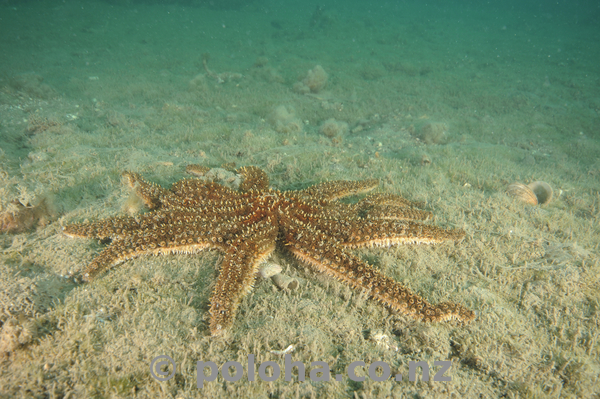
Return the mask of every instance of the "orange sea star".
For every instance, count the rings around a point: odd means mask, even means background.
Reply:
[[[300,191],[280,191],[270,188],[266,172],[256,167],[242,167],[236,171],[243,179],[238,191],[216,183],[199,179],[186,179],[178,181],[168,190],[147,181],[135,173],[123,173],[127,182],[142,199],[151,211],[134,217],[115,217],[100,221],[66,226],[63,231],[67,236],[110,239],[111,243],[83,270],[83,279],[88,282],[104,270],[124,261],[146,254],[195,253],[210,249],[221,251],[224,255],[219,276],[210,301],[210,332],[217,336],[232,325],[242,297],[252,290],[259,266],[279,245],[313,268],[332,276],[355,289],[364,290],[373,298],[394,309],[422,321],[443,321],[453,319],[468,322],[474,318],[474,313],[461,305],[447,302],[433,306],[403,285],[384,275],[350,252],[351,248],[425,243],[430,244],[462,239],[463,230],[441,228],[416,222],[427,219],[430,214],[416,208],[413,203],[393,194],[372,194],[354,204],[340,203],[338,199],[372,190],[378,184],[377,180],[324,182]],[[191,164],[187,170],[199,176],[209,169]]]

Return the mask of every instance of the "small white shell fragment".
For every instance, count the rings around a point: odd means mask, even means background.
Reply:
[[[280,351],[276,350],[271,350],[270,353],[281,356],[282,355],[284,355],[293,352],[295,348],[294,345],[290,345],[285,349]]]
[[[384,334],[383,332],[379,330],[374,330],[376,331],[372,331],[369,337],[370,340],[376,343],[376,345],[384,347],[386,349],[390,350],[399,351],[399,347],[392,343],[394,342],[389,342],[391,341],[388,335]]]
[[[281,274],[275,274],[275,275],[271,277],[271,279],[275,284],[277,287],[283,290],[288,290],[292,291],[298,288],[299,287],[299,283],[297,279]]]
[[[282,270],[281,266],[275,263],[270,262],[266,262],[259,266],[259,274],[260,274],[262,278],[268,278],[280,273]]]

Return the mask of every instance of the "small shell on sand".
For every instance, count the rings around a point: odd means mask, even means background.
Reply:
[[[521,183],[514,183],[510,185],[507,190],[507,194],[516,198],[526,203],[533,205],[545,205],[551,201],[553,193],[552,188],[546,183],[542,181],[536,181],[528,185],[525,185]]]
[[[299,283],[297,279],[281,274],[277,274],[273,276],[272,275],[271,279],[275,284],[277,287],[283,290],[288,290],[292,291],[298,288],[299,287]]]
[[[279,289],[292,291],[299,287],[299,283],[297,279],[281,274],[282,267],[276,263],[270,262],[264,262],[259,268],[259,274],[264,278],[268,278],[270,277],[272,281]]]
[[[375,343],[379,346],[382,346],[387,349],[392,349],[395,351],[399,351],[399,347],[393,344],[390,339],[388,335],[384,334],[381,330],[373,330],[369,335],[369,339]]]
[[[267,262],[262,264],[259,268],[259,272],[262,278],[268,278],[280,273],[282,270],[281,266],[275,263],[269,262]]]
[[[532,190],[537,198],[539,205],[544,205],[549,203],[552,199],[553,195],[553,191],[549,184],[545,182],[541,181],[535,181],[527,186]]]

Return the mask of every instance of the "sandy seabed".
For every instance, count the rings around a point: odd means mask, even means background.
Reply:
[[[258,0],[240,11],[171,6],[90,2],[83,8],[75,3],[0,5],[12,18],[2,29],[3,58],[0,64],[0,222],[0,397],[361,397],[599,397],[600,281],[600,114],[597,23],[583,21],[570,32],[568,18],[544,14],[532,24],[510,14],[498,19],[479,9],[462,10],[460,15],[473,23],[458,28],[452,10],[431,6],[426,15],[408,5],[374,15],[328,7],[286,11]],[[299,189],[326,180],[379,178],[379,192],[396,193],[421,203],[436,216],[431,223],[466,230],[464,241],[433,246],[406,246],[355,251],[361,258],[433,303],[453,300],[477,312],[478,318],[466,326],[455,323],[425,324],[395,313],[279,251],[272,259],[301,284],[294,290],[281,290],[269,280],[258,278],[253,291],[243,301],[231,332],[218,339],[208,336],[209,298],[221,258],[218,253],[140,258],[123,263],[89,284],[81,284],[76,276],[107,243],[70,239],[61,234],[62,225],[140,211],[119,175],[128,169],[166,187],[185,176],[185,166],[194,163],[211,167],[255,165],[267,170],[274,188]],[[393,373],[407,374],[410,361],[452,361],[451,382],[365,381],[258,381],[218,379],[196,388],[196,361],[245,363],[251,353],[258,364],[269,360],[284,364],[281,353],[292,344],[292,361],[326,361],[333,375],[343,373],[352,361],[387,361]],[[546,181],[554,193],[548,205],[531,205],[505,193],[510,184]],[[159,354],[169,354],[178,364],[175,377],[165,383],[150,377],[150,361]]]

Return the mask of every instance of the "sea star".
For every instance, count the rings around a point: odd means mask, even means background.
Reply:
[[[414,203],[394,194],[372,194],[354,204],[340,203],[338,199],[372,190],[378,185],[378,180],[324,182],[299,191],[280,191],[270,188],[267,173],[256,167],[243,167],[236,170],[243,180],[237,190],[209,181],[194,178],[179,180],[168,190],[145,180],[137,173],[123,172],[124,179],[151,211],[134,217],[115,217],[99,221],[66,226],[63,231],[67,236],[110,239],[111,243],[83,271],[83,280],[89,281],[106,269],[132,258],[148,254],[195,253],[213,248],[225,254],[210,304],[210,333],[217,336],[232,325],[241,299],[252,290],[259,265],[268,258],[278,244],[314,269],[334,277],[355,289],[364,290],[371,297],[393,309],[423,321],[443,321],[453,319],[469,323],[475,314],[461,305],[447,302],[433,306],[403,285],[386,276],[350,252],[351,248],[408,244],[430,244],[462,239],[463,230],[441,228],[416,222],[429,218],[430,213],[417,209]],[[195,175],[203,175],[209,168],[191,164],[186,170]]]

